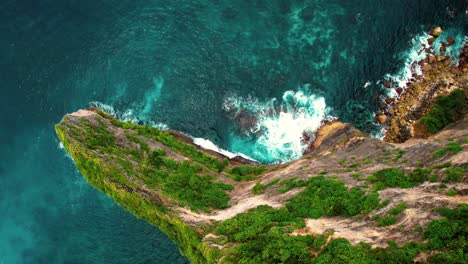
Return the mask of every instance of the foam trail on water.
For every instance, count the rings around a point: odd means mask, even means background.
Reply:
[[[110,105],[95,101],[94,101],[89,104],[114,116],[120,120],[124,122],[130,122],[136,124],[143,124],[147,125],[163,130],[167,130],[168,126],[163,123],[157,123],[151,120],[147,119],[146,114],[140,114],[136,111],[132,109],[128,109],[124,111],[120,111],[115,109],[112,105]]]
[[[161,95],[162,89],[164,85],[164,78],[160,76],[157,78],[153,78],[153,82],[154,88],[146,92],[145,96],[146,100],[142,113],[143,115],[147,115],[150,114],[153,109],[154,105],[156,104],[158,100]]]
[[[203,148],[204,149],[211,150],[219,153],[229,158],[233,158],[237,156],[240,156],[246,159],[257,161],[252,158],[248,156],[241,153],[234,153],[227,150],[223,149],[216,145],[211,141],[203,138],[193,138],[192,136],[193,142],[193,143]]]
[[[325,98],[311,92],[310,87],[306,86],[294,91],[286,91],[283,95],[280,101],[274,98],[264,103],[253,97],[249,97],[245,98],[236,96],[227,97],[224,103],[224,109],[233,115],[233,120],[239,123],[239,131],[232,133],[230,138],[232,151],[241,152],[258,160],[264,162],[284,162],[294,160],[300,158],[307,147],[308,143],[325,119],[334,119],[328,114],[330,109],[326,107]]]

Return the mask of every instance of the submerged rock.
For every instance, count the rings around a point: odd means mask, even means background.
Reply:
[[[455,39],[453,37],[449,37],[447,40],[447,46],[450,46],[454,44],[455,43]]]

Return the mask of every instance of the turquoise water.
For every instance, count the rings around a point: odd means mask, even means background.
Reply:
[[[286,161],[300,157],[303,146],[298,138],[304,130],[313,133],[323,119],[338,118],[350,122],[367,132],[377,133],[382,129],[373,122],[373,113],[387,92],[380,83],[387,75],[404,81],[404,70],[426,30],[439,24],[460,42],[467,34],[463,27],[466,20],[464,1],[415,0],[385,1],[358,0],[272,1],[195,1],[143,0],[139,1],[93,0],[55,0],[21,1],[7,0],[0,3],[0,90],[0,212],[0,263],[186,263],[174,244],[157,229],[135,218],[85,182],[59,145],[52,127],[65,114],[88,106],[93,102],[103,107],[112,107],[121,118],[173,128],[197,137],[203,137],[228,150],[243,153],[264,162]]]

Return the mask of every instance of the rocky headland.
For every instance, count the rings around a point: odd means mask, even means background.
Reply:
[[[384,83],[388,89],[395,89],[399,96],[386,101],[377,117],[381,123],[388,126],[384,140],[369,137],[352,126],[338,121],[329,122],[321,127],[304,158],[289,163],[265,166],[237,157],[230,159],[218,153],[200,148],[187,137],[174,131],[161,131],[155,128],[122,122],[112,116],[97,109],[82,110],[66,115],[56,127],[57,135],[73,159],[78,169],[91,185],[110,196],[119,204],[135,215],[158,227],[177,243],[182,253],[194,263],[456,263],[467,263],[466,244],[468,216],[468,166],[467,65],[468,47],[466,43],[458,65],[452,64],[452,59],[444,55],[437,55],[428,47],[427,58],[418,63],[424,74],[415,76],[405,89],[393,86],[391,81]],[[445,103],[451,94],[462,106]],[[440,35],[439,29],[431,31],[434,38]],[[448,38],[443,48],[454,42]]]

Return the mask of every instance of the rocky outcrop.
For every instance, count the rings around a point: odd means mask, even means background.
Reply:
[[[389,120],[384,140],[389,142],[400,143],[414,137],[428,136],[428,133],[420,131],[422,127],[418,125],[418,121],[428,112],[435,102],[435,97],[439,95],[446,95],[456,89],[464,90],[468,95],[468,65],[467,61],[468,51],[468,43],[465,43],[459,59],[459,66],[455,65],[449,56],[436,53],[432,47],[426,48],[427,57],[417,63],[421,68],[423,75],[412,74],[414,77],[404,90],[400,87],[396,88],[398,98],[386,98],[385,104],[394,104],[390,107],[385,109],[385,112],[389,114]],[[455,40],[451,37],[441,46],[444,47],[453,44]],[[437,28],[432,31],[432,35],[435,37],[440,35],[441,29]],[[440,53],[444,54],[445,49]]]

